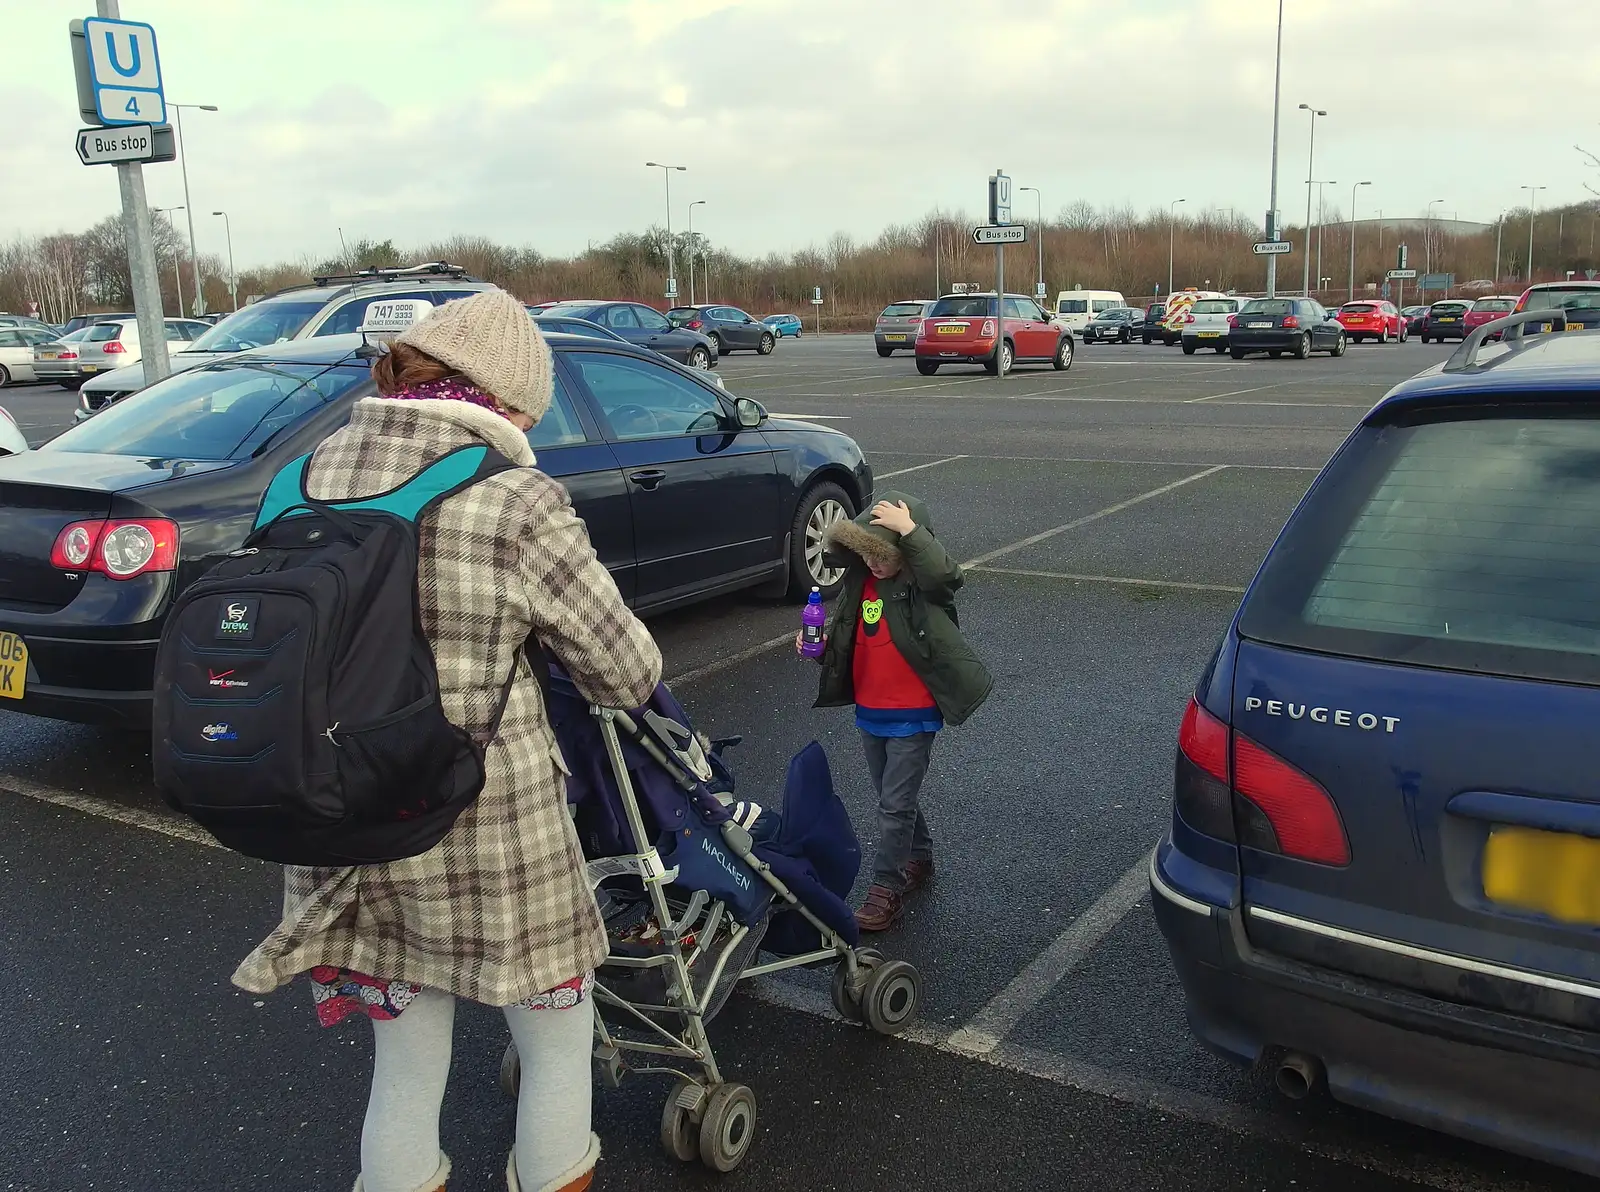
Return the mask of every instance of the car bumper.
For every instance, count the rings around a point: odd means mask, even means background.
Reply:
[[[1432,338],[1444,339],[1449,338],[1464,339],[1470,330],[1464,324],[1459,323],[1445,325],[1433,324],[1424,326],[1421,332]]]
[[[1208,328],[1201,330],[1186,330],[1181,335],[1181,340],[1185,345],[1192,344],[1201,347],[1224,347],[1228,345],[1230,340],[1230,332],[1226,329],[1212,329]]]
[[[1079,333],[1080,337],[1085,343],[1101,341],[1115,341],[1140,337],[1141,331],[1126,327],[1110,328],[1093,328],[1085,327]]]
[[[917,344],[917,335],[914,331],[875,331],[875,345],[880,348],[887,348],[895,350],[913,350]]]
[[[956,342],[941,342],[936,338],[916,340],[914,353],[919,360],[931,360],[943,363],[975,363],[987,361],[993,358],[995,349],[995,339],[963,339]]]
[[[79,362],[35,361],[32,367],[36,378],[42,381],[55,381],[79,378],[81,375]]]
[[[1364,325],[1360,324],[1347,324],[1341,323],[1349,337],[1368,337],[1377,338],[1384,334],[1385,326],[1381,324]],[[1390,329],[1389,333],[1392,338],[1395,332]]]
[[[1290,350],[1297,346],[1304,332],[1297,330],[1273,329],[1251,330],[1241,328],[1233,330],[1230,334],[1230,348],[1240,349],[1248,351],[1277,350]]]
[[[1600,1037],[1591,1051],[1555,1045],[1556,1032],[1529,1018],[1461,1006],[1401,988],[1258,951],[1246,937],[1239,909],[1215,903],[1216,889],[1231,885],[1233,877],[1197,863],[1174,847],[1169,836],[1151,856],[1150,875],[1154,911],[1185,994],[1190,1028],[1207,1047],[1241,1064],[1252,1064],[1281,1049],[1314,1056],[1324,1065],[1331,1094],[1340,1101],[1414,1123],[1593,1174],[1600,1174]]]

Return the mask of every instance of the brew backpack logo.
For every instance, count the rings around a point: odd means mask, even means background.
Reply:
[[[254,638],[257,611],[259,606],[259,601],[254,599],[238,599],[228,601],[222,605],[216,634],[217,639],[246,641]]]

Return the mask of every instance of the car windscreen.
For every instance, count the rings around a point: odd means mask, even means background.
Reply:
[[[1501,298],[1497,299],[1481,299],[1474,303],[1472,308],[1473,312],[1493,312],[1504,313],[1512,311],[1517,303],[1514,299]]]
[[[1453,301],[1442,301],[1431,305],[1431,313],[1436,316],[1458,316],[1464,313],[1468,308],[1466,303]]]
[[[265,301],[248,306],[230,315],[195,340],[184,351],[217,353],[239,351],[293,339],[326,304],[322,299],[302,301]]]
[[[1247,302],[1239,313],[1245,315],[1260,315],[1274,317],[1280,317],[1293,314],[1293,302],[1279,299],[1257,299]]]
[[[884,318],[902,318],[916,316],[922,314],[922,303],[918,302],[898,303],[892,304],[885,308],[880,316]]]
[[[1089,309],[1089,303],[1087,299],[1059,299],[1057,306],[1057,313],[1074,314],[1087,313]]]
[[[1132,313],[1126,308],[1115,307],[1102,311],[1094,316],[1095,321],[1126,321]]]
[[[585,319],[590,319],[597,308],[593,303],[560,303],[544,309],[539,314],[550,316],[564,316]]]
[[[84,342],[108,342],[118,339],[122,332],[123,324],[114,324],[98,323],[87,327]]]
[[[1191,306],[1191,313],[1198,314],[1233,314],[1237,309],[1237,303],[1231,300],[1198,300]]]
[[[993,297],[977,296],[949,296],[937,300],[928,311],[928,318],[972,318],[992,315],[994,307]]]
[[[367,368],[240,360],[178,374],[128,397],[54,439],[40,449],[186,460],[223,460],[247,456],[275,434],[371,378]]]
[[[1350,313],[1367,314],[1376,313],[1377,309],[1376,305],[1372,303],[1354,302],[1356,303],[1347,303],[1339,309],[1343,312]]]
[[[1564,310],[1587,309],[1600,309],[1600,288],[1550,286],[1537,289],[1529,295],[1525,310],[1560,309]]]
[[[1578,405],[1551,405],[1498,411],[1446,411],[1416,416],[1396,425],[1363,427],[1329,466],[1275,545],[1241,613],[1240,633],[1252,639],[1333,654],[1466,671],[1600,684],[1600,601],[1593,560],[1600,554],[1600,419]]]

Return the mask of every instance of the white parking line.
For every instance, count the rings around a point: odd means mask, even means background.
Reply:
[[[1201,471],[1117,503],[1064,524],[985,553],[961,564],[963,568],[977,567],[1003,556],[1111,515],[1227,469],[1227,465],[1215,465]]]
[[[980,1055],[994,1052],[1014,1027],[1052,991],[1146,895],[1149,887],[1149,858],[1145,855],[1000,991],[969,1022],[953,1033],[947,1042],[951,1050]]]
[[[1171,580],[1056,572],[1037,570],[1008,568],[980,565],[966,569],[977,573],[1053,579],[1141,587],[1157,587],[1201,591],[1208,591],[1241,595],[1247,590],[1243,587]]]
[[[689,670],[666,679],[668,686],[679,686],[724,671],[787,643],[793,643],[795,633],[785,633],[752,646],[716,661]]]
[[[19,776],[0,773],[0,791],[8,791],[28,798],[174,837],[195,844],[219,849],[224,847],[209,834],[190,821],[170,815],[122,805],[109,800],[62,791]]]
[[[1275,388],[1282,387],[1286,384],[1293,384],[1289,382],[1255,387],[1190,399],[1186,399],[1188,404],[1193,404],[1211,401],[1221,398],[1262,391]]]
[[[889,472],[878,474],[876,479],[886,479],[919,471],[951,462],[969,458],[965,455],[955,455],[922,464]]]

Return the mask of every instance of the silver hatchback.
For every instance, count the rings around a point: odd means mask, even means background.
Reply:
[[[932,305],[932,300],[909,300],[891,303],[877,318],[875,328],[875,341],[879,357],[890,357],[895,350],[914,350],[917,336],[928,307]]]

